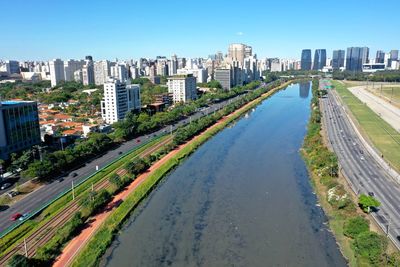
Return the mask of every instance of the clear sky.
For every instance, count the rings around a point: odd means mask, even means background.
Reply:
[[[179,56],[193,57],[204,56],[220,51],[226,53],[229,43],[240,42],[251,45],[259,57],[274,57],[299,58],[302,48],[326,48],[330,58],[332,49],[344,49],[349,46],[369,46],[373,55],[377,49],[387,50],[400,48],[400,0],[335,0],[286,0],[275,1],[259,0],[203,0],[197,1],[169,0],[0,0],[1,29],[0,34],[0,59],[35,60],[48,60],[54,58],[82,58],[86,55],[92,55],[94,59],[125,59],[163,55],[170,57],[174,52]]]

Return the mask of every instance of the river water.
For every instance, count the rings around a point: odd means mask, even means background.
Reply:
[[[167,177],[136,210],[102,260],[101,266],[316,266],[345,266],[346,262],[342,256],[331,233],[327,230],[326,218],[317,201],[309,182],[307,170],[299,152],[305,134],[310,111],[310,83],[292,85],[285,90],[278,92],[244,117],[218,134],[202,146]]]

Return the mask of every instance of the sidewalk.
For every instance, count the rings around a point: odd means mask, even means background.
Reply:
[[[400,132],[400,109],[384,100],[384,99],[378,97],[366,90],[364,86],[357,86],[348,88],[350,92],[357,97],[360,101],[364,103],[372,110],[393,127],[396,131]]]

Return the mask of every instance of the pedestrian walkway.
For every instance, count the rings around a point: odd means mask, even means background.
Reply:
[[[400,132],[400,108],[397,107],[378,97],[366,90],[364,86],[358,86],[354,87],[349,87],[350,92],[354,95],[361,101],[364,103],[372,110],[393,127],[396,131]]]

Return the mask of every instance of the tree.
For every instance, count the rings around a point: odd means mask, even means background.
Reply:
[[[127,168],[130,174],[137,175],[143,172],[148,169],[150,165],[149,164],[148,162],[141,158],[138,158],[133,161],[127,164],[126,168]]]
[[[120,176],[114,173],[115,174],[113,174],[109,177],[109,181],[110,183],[115,185],[118,189],[119,188],[123,185],[123,183]]]
[[[376,208],[380,206],[381,204],[378,200],[371,196],[369,196],[362,194],[359,198],[358,204],[363,211],[370,214],[371,208]]]
[[[10,267],[30,267],[33,265],[30,263],[30,259],[22,255],[18,254],[16,254],[9,260],[8,265]]]
[[[345,222],[344,227],[344,234],[349,237],[354,238],[359,234],[363,232],[365,232],[369,230],[369,221],[364,218],[360,216],[359,216],[352,218]]]
[[[381,236],[374,232],[367,231],[363,232],[356,236],[354,246],[357,252],[360,256],[369,260],[371,264],[378,265],[382,260],[383,253],[386,249],[387,245],[387,239],[383,236]]]

